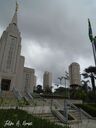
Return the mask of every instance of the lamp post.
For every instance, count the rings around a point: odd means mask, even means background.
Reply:
[[[64,106],[64,110],[65,120],[66,126],[68,122],[68,113],[67,100],[67,91],[66,84],[67,86],[66,80],[70,79],[69,78],[69,76],[67,72],[65,70],[65,76],[63,77],[65,81],[65,95]]]
[[[53,99],[53,91],[52,93],[51,104],[51,111],[52,111]],[[54,86],[51,86],[50,90],[51,88],[51,92],[53,87]]]

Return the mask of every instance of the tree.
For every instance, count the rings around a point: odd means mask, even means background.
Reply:
[[[88,82],[91,82],[89,80],[85,81],[86,80],[82,80],[82,88],[87,94],[88,90]]]
[[[74,99],[76,99],[75,93],[76,93],[81,86],[77,84],[71,84],[70,87],[70,97]]]
[[[64,87],[60,87],[54,90],[56,91],[53,93],[62,94],[63,92],[63,95],[65,91],[66,91]]]
[[[52,88],[48,86],[45,90],[44,92],[47,94],[51,94],[52,92]]]
[[[84,100],[82,101],[86,100],[87,96],[86,92],[81,88],[80,88],[76,91],[75,96],[75,98],[80,99]]]
[[[84,70],[86,72],[82,74],[84,77],[84,78],[88,78],[88,76],[91,80],[92,88],[94,96],[95,96],[95,89],[96,91],[95,85],[96,71],[96,67],[91,66],[89,67]]]
[[[54,94],[61,95],[67,98],[69,93],[69,89],[68,88],[60,87],[56,89],[55,90]]]
[[[37,85],[37,91],[36,92],[38,93],[42,93],[43,92],[42,87],[42,85]]]

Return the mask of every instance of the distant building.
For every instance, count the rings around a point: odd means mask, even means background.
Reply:
[[[81,81],[80,70],[80,65],[78,63],[74,62],[71,64],[70,63],[69,70],[69,75],[70,85],[74,85],[73,86],[77,85],[81,85]]]
[[[50,88],[52,87],[52,73],[47,71],[45,71],[43,77],[43,87],[44,91],[45,91]]]
[[[24,56],[21,56],[21,36],[18,28],[17,17],[17,6],[13,17],[11,22],[4,32],[3,33],[0,39],[0,90],[1,92],[10,91],[16,92],[16,94],[24,95],[26,92],[31,93],[33,92],[33,86],[35,86],[36,82],[35,74],[35,70],[30,68],[24,67],[24,64],[25,60]]]

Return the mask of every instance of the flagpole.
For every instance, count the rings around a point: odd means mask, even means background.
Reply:
[[[94,38],[93,37],[92,45],[93,53],[95,65],[96,67],[96,49],[94,43],[96,43]]]
[[[96,44],[96,37],[93,37],[92,29],[91,26],[90,19],[88,17],[88,21],[89,31],[89,38],[92,44],[93,53],[95,65],[96,67],[96,47],[95,42]]]

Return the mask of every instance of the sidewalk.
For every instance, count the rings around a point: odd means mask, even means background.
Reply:
[[[87,120],[83,120],[82,123],[77,124],[73,124],[69,125],[72,127],[70,128],[96,128],[96,120],[86,119]]]

